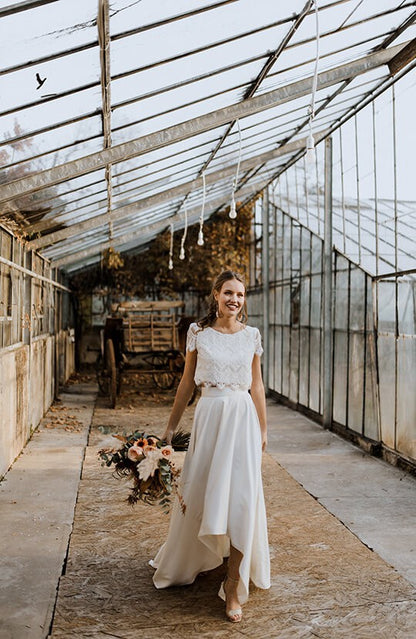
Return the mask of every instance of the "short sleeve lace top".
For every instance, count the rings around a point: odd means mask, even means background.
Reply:
[[[252,380],[252,362],[255,354],[259,355],[263,353],[260,333],[257,328],[246,326],[239,331],[231,334],[222,333],[211,327],[201,329],[196,323],[192,323],[188,329],[187,340],[187,351],[197,351],[197,362],[194,379],[197,386],[215,386],[219,388],[230,387],[234,389],[248,390],[251,386]]]

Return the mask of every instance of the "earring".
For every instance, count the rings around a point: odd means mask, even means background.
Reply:
[[[218,303],[219,302],[215,301],[216,311],[215,309],[215,314],[217,319],[219,318]]]

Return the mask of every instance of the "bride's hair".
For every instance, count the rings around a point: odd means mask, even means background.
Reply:
[[[220,293],[221,290],[225,282],[235,279],[243,284],[245,289],[245,282],[243,277],[239,274],[231,270],[225,270],[216,278],[211,291],[208,302],[208,310],[207,314],[197,321],[197,325],[202,329],[213,325],[217,318],[218,305],[214,296],[214,292]],[[241,311],[237,318],[238,321],[244,324],[248,321],[246,299],[244,299],[244,303]]]

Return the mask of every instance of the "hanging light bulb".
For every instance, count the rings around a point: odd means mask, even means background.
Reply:
[[[184,231],[181,240],[180,252],[179,257],[180,261],[185,259],[185,242],[187,234],[188,219],[187,214],[187,209],[186,204],[185,202],[184,209],[184,214],[185,222]]]
[[[229,218],[234,219],[237,217],[236,204],[234,194],[234,190],[232,193],[231,201],[230,205]]]
[[[204,245],[204,241],[203,232],[201,228],[198,234],[198,238],[197,242],[198,246],[202,246]]]
[[[309,133],[308,138],[307,136],[306,151],[306,159],[307,163],[313,163],[315,160],[315,144],[314,139],[312,133]]]
[[[174,228],[172,223],[170,226],[170,244],[169,257],[168,268],[169,270],[173,270],[173,246]]]

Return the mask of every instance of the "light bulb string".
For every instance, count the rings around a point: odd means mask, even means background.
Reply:
[[[169,270],[173,270],[173,249],[174,231],[174,227],[172,222],[170,225],[170,240],[169,259],[169,264],[168,266]]]
[[[238,159],[236,173],[233,182],[233,192],[234,194],[237,188],[239,175],[241,159],[242,149],[242,135],[241,131],[240,122],[238,118],[236,121],[237,122],[239,137],[239,146]]]
[[[202,172],[203,193],[202,194],[202,204],[200,218],[200,229],[202,232],[202,229],[204,222],[205,200],[206,198],[206,187],[205,172]]]
[[[201,177],[202,175],[203,189],[202,200],[202,204],[200,216],[200,227],[199,231],[197,244],[201,247],[204,243],[203,233],[204,217],[205,206],[206,192],[206,187],[205,172],[202,172]]]
[[[185,243],[187,234],[188,220],[188,216],[186,204],[184,204],[184,218],[185,222],[183,234],[181,239],[180,254],[180,259],[185,259]]]
[[[239,137],[239,147],[237,167],[232,186],[230,206],[229,213],[229,217],[234,220],[237,216],[236,204],[235,199],[235,193],[237,189],[240,167],[242,148],[242,137],[240,123],[238,118],[236,121],[237,122]]]
[[[308,108],[309,116],[309,136],[313,141],[312,126],[315,115],[315,106],[317,89],[318,77],[318,68],[320,56],[319,47],[320,40],[319,19],[318,0],[314,0],[315,16],[316,38],[316,54],[315,59],[314,74],[313,78],[311,100],[310,104]]]

